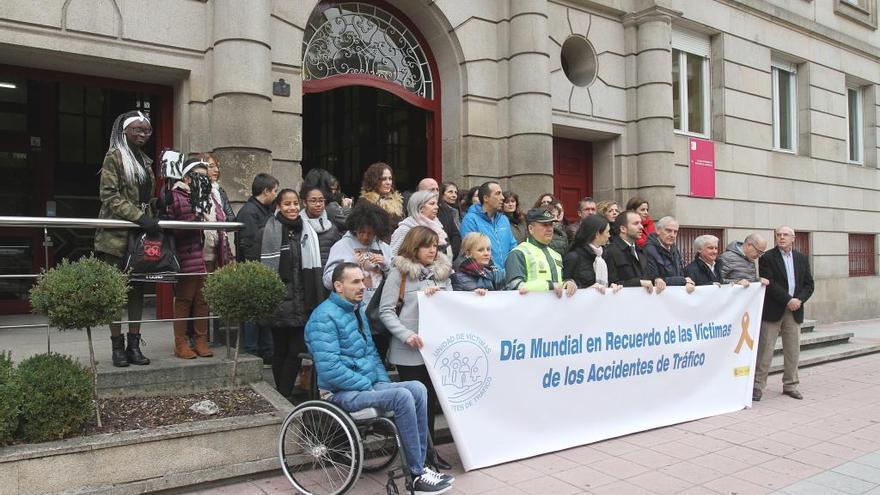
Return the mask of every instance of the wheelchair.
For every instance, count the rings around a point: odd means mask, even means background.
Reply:
[[[343,495],[353,488],[362,471],[375,472],[387,469],[386,491],[388,495],[399,495],[396,479],[405,478],[405,486],[412,486],[412,481],[392,413],[384,413],[373,407],[349,413],[332,402],[318,398],[316,370],[313,366],[308,400],[296,406],[283,422],[278,445],[278,453],[283,472],[296,490],[305,495]],[[300,358],[311,359],[311,354],[303,353]]]

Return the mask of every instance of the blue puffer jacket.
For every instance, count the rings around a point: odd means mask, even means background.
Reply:
[[[330,392],[345,391],[369,391],[374,383],[390,381],[373,343],[367,319],[360,304],[356,306],[334,292],[313,311],[305,327],[305,338],[317,371],[319,388]],[[354,312],[359,311],[360,322]]]
[[[518,244],[512,232],[509,219],[499,211],[491,220],[478,203],[470,207],[461,224],[460,234],[463,240],[468,233],[479,232],[488,236],[491,242],[492,256],[495,265],[503,274],[506,261],[509,254]]]

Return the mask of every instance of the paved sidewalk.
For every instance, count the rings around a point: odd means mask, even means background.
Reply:
[[[801,388],[806,399],[799,401],[781,395],[781,374],[772,375],[763,399],[751,409],[650,431],[466,473],[461,470],[454,444],[439,446],[444,457],[455,464],[456,481],[452,493],[469,495],[568,494],[763,494],[767,493],[836,495],[834,494],[880,493],[880,358],[873,355],[801,370]],[[213,495],[230,494],[251,495],[295,493],[283,475],[251,480],[239,480],[221,485],[199,487],[177,493]],[[364,475],[350,494],[385,494],[383,475]]]

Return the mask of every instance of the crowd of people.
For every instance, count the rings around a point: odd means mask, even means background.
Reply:
[[[183,163],[183,177],[172,185],[170,199],[154,196],[155,180],[149,159],[141,150],[152,131],[148,119],[136,111],[117,117],[101,173],[101,218],[132,220],[148,232],[159,232],[158,218],[192,221],[236,221],[245,224],[232,241],[223,231],[175,231],[177,254],[185,276],[175,285],[175,318],[209,316],[202,292],[207,273],[234,259],[260,261],[277,272],[287,288],[286,298],[270,319],[244,324],[245,349],[271,363],[277,390],[288,398],[295,394],[301,352],[312,352],[320,388],[333,394],[331,399],[350,410],[371,406],[394,411],[413,478],[421,493],[441,493],[455,480],[439,471],[450,467],[431,447],[438,398],[420,353],[418,293],[430,296],[439,291],[471,291],[484,297],[489,291],[552,292],[570,297],[579,289],[617,292],[623,287],[642,287],[649,293],[661,294],[668,286],[684,286],[688,293],[703,285],[763,283],[767,288],[753,400],[761,399],[777,333],[782,335],[785,352],[784,393],[799,399],[797,371],[799,323],[803,321],[803,303],[812,295],[813,283],[806,257],[792,249],[795,232],[787,225],[776,229],[776,247],[768,251],[768,241],[756,233],[729,244],[722,253],[716,236],[704,235],[694,239],[694,260],[684,260],[676,244],[679,225],[674,217],[651,218],[649,200],[633,196],[622,208],[617,202],[586,197],[577,203],[577,222],[566,223],[563,204],[551,194],[541,194],[530,208],[524,207],[518,194],[491,180],[464,192],[453,183],[424,178],[413,193],[396,191],[392,166],[377,162],[367,168],[357,200],[346,196],[328,170],[310,169],[299,189],[281,188],[278,180],[265,173],[255,175],[247,202],[235,214],[219,182],[219,163],[211,153],[196,154]],[[207,320],[196,320],[190,335],[185,320],[174,324],[174,355],[183,359],[212,356],[207,340]],[[113,365],[149,364],[139,347],[139,324],[130,324],[126,345],[119,325],[111,325]],[[128,245],[124,231],[99,230],[94,248],[106,261],[121,266]],[[141,319],[143,286],[134,282],[128,303],[129,319]],[[396,368],[400,382],[390,384],[386,368]]]

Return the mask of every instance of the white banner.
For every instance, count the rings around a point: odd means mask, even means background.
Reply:
[[[648,295],[644,289],[631,288],[603,295],[594,290],[579,290],[573,297],[558,299],[551,293],[492,292],[482,297],[470,292],[441,292],[431,297],[419,296],[420,333],[425,343],[422,353],[466,471],[663,426],[739,410],[750,405],[764,290],[757,282],[748,288],[704,286],[687,295],[683,287],[670,287],[660,295]]]

